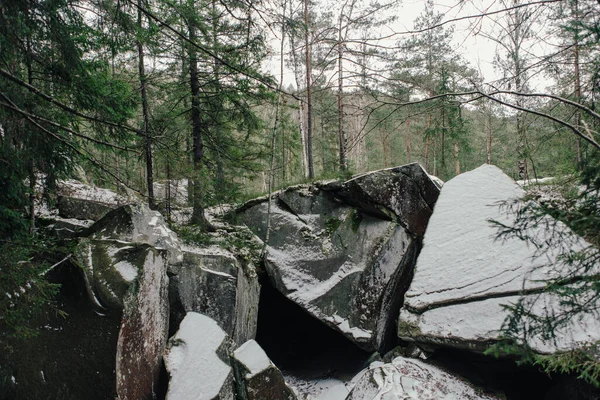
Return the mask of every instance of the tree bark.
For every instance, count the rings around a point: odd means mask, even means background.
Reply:
[[[148,204],[151,209],[156,209],[153,184],[153,172],[152,143],[149,127],[149,113],[147,93],[147,78],[145,72],[143,44],[140,37],[143,26],[142,0],[138,0],[138,16],[137,20],[138,26],[138,34],[136,42],[138,51],[138,69],[142,101],[143,123],[142,133],[145,143],[146,179],[148,198]]]
[[[411,122],[409,118],[407,121],[407,132],[405,145],[406,147],[407,163],[411,163]]]
[[[459,143],[455,142],[453,144],[454,151],[455,171],[455,175],[459,175],[460,173],[460,168],[459,153],[459,149],[458,144]]]
[[[346,172],[348,167],[347,156],[347,139],[344,127],[344,114],[343,91],[343,47],[344,47],[342,31],[343,12],[340,12],[338,24],[338,41],[337,45],[338,51],[338,88],[337,95],[338,117],[338,128],[339,150],[339,167],[341,172]]]
[[[309,179],[314,179],[314,172],[312,148],[312,100],[311,85],[312,87],[311,78],[312,73],[311,60],[311,48],[309,40],[309,17],[308,8],[309,0],[304,0],[304,12],[305,34],[305,55],[306,77],[307,116],[306,133],[307,131],[306,139],[307,151],[308,175]]]
[[[574,60],[574,67],[575,101],[581,104],[581,80],[580,76],[579,41],[578,32],[574,31],[574,46],[573,50]],[[583,159],[581,149],[581,137],[576,137],[576,155],[577,167],[581,172],[583,169]],[[572,6],[576,21],[579,22],[580,20],[578,5],[578,1],[574,0],[573,4]],[[581,112],[578,108],[576,115],[576,128],[580,130],[581,124]]]
[[[198,225],[203,229],[207,228],[207,223],[204,212],[203,183],[203,159],[204,155],[203,140],[203,125],[200,110],[200,86],[198,72],[198,62],[196,49],[190,43],[189,47],[189,70],[191,97],[192,148],[193,160],[193,194],[191,223]],[[196,29],[192,21],[188,25],[190,42],[194,43],[196,39]]]

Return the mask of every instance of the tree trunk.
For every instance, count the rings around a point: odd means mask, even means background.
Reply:
[[[203,159],[204,155],[203,140],[203,127],[200,110],[200,87],[198,73],[198,62],[196,48],[191,44],[189,46],[189,67],[191,98],[192,147],[193,159],[193,194],[191,223],[196,224],[205,229],[208,225],[204,214],[203,181]],[[192,22],[189,25],[189,36],[190,42],[195,44],[196,36],[196,29]]]
[[[141,32],[143,28],[142,13],[142,0],[138,0],[138,17],[137,21],[138,25],[138,37],[136,41],[138,52],[138,68],[141,94],[142,100],[143,122],[142,134],[144,138],[145,142],[146,179],[147,186],[148,200],[149,207],[152,209],[156,209],[153,186],[153,165],[152,154],[151,137],[149,127],[149,114],[147,94],[147,81],[145,72],[143,44],[140,39]]]
[[[343,13],[340,13],[339,19],[338,36],[338,41],[337,45],[338,49],[338,90],[337,95],[338,117],[339,156],[339,167],[341,172],[347,171],[348,166],[346,150],[347,142],[346,134],[344,130],[344,115],[343,92],[343,48],[342,31]]]
[[[573,50],[574,54],[574,80],[575,87],[574,93],[576,102],[581,103],[581,86],[580,69],[578,31],[575,29],[574,36],[574,46]],[[576,159],[578,168],[581,172],[583,169],[583,160],[581,150],[581,137],[576,137]],[[575,16],[575,20],[579,23],[580,19],[578,5],[578,1],[575,0],[572,5]],[[576,126],[579,130],[581,126],[581,111],[578,109],[576,113]]]
[[[411,163],[411,123],[409,118],[407,121],[407,132],[405,145],[406,147],[407,163]]]
[[[492,128],[492,118],[491,101],[488,106],[487,114],[486,119],[486,160],[487,164],[491,164],[492,144],[493,135]]]
[[[307,149],[308,175],[309,179],[314,179],[314,172],[312,148],[312,118],[311,77],[312,73],[311,60],[311,47],[309,41],[309,17],[308,8],[309,0],[304,0],[304,12],[305,34],[305,59],[306,71],[307,115],[307,122],[306,130],[307,134],[306,139]]]
[[[454,151],[455,171],[455,175],[459,175],[460,173],[460,167],[459,154],[459,150],[458,143],[456,142],[453,143]]]

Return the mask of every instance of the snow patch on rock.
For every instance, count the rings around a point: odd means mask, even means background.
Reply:
[[[397,357],[390,363],[372,363],[363,374],[362,378],[357,382],[346,400],[389,400],[393,399],[418,400],[492,400],[497,398],[482,393],[465,382],[434,366],[425,363],[419,360]]]
[[[228,337],[212,318],[190,311],[183,320],[176,335],[169,340],[169,344],[164,358],[166,367],[171,377],[166,399],[175,400],[210,400],[218,397],[227,381],[231,379],[232,369],[218,357],[217,350]]]
[[[237,349],[234,352],[234,357],[239,361],[247,368],[249,372],[246,376],[246,378],[250,378],[267,369],[273,365],[264,351],[255,340],[249,340]]]

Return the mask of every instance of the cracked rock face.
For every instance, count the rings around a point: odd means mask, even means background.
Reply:
[[[205,248],[186,248],[183,253],[183,263],[171,268],[170,292],[172,324],[178,325],[187,312],[197,312],[214,319],[225,332],[239,345],[255,337],[256,333],[260,292],[260,286],[253,265],[248,262],[244,267],[233,254],[219,247],[214,246]]]
[[[375,400],[394,399],[417,400],[452,400],[456,399],[469,400],[492,400],[497,399],[486,394],[460,379],[434,366],[419,360],[397,357],[390,363],[374,363],[365,371],[345,400]]]
[[[292,187],[276,194],[271,209],[271,230],[265,265],[268,275],[277,289],[312,315],[338,331],[368,351],[385,350],[391,337],[395,337],[395,319],[420,243],[417,233],[431,212],[431,205],[424,200],[425,193],[431,190],[430,201],[434,201],[436,186],[428,180],[427,190],[421,190],[421,179],[428,179],[419,165],[387,170],[362,175],[350,181]],[[261,238],[265,240],[268,203],[264,200],[251,202],[240,211],[241,220]],[[376,185],[381,185],[383,193],[376,191]]]
[[[121,400],[153,399],[155,395],[155,389],[158,385],[160,372],[160,362],[168,337],[168,320],[169,316],[168,291],[168,278],[166,272],[166,255],[164,251],[159,251],[145,244],[146,252],[144,262],[126,293],[123,302],[123,315],[117,344],[116,361],[117,394]]]
[[[163,249],[168,251],[168,260],[170,264],[175,264],[182,261],[181,245],[177,236],[167,225],[160,213],[152,210],[146,204],[130,204],[121,207],[110,212],[89,228],[88,235],[91,238],[104,240],[109,239],[148,244],[158,249]]]
[[[507,314],[502,305],[516,302],[522,293],[536,301],[534,313],[558,306],[557,299],[541,293],[547,279],[568,268],[556,260],[556,252],[538,257],[534,248],[518,238],[496,240],[497,228],[489,222],[494,220],[510,226],[514,217],[499,207],[501,202],[522,197],[525,193],[515,182],[495,166],[485,165],[456,177],[444,185],[424,237],[423,247],[415,268],[414,278],[406,294],[398,325],[399,336],[404,339],[482,351],[499,338],[499,330]],[[545,353],[572,348],[581,343],[600,338],[599,322],[588,318],[578,327],[570,327],[555,344],[534,339],[530,344],[535,350]],[[532,232],[541,240],[549,234],[540,227]],[[580,248],[586,243],[575,237],[571,248]]]

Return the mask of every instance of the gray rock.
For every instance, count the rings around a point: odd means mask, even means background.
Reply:
[[[128,204],[112,211],[89,228],[87,234],[90,238],[103,240],[110,239],[128,242],[145,243],[153,246],[158,249],[165,249],[168,253],[168,260],[171,265],[182,261],[181,245],[177,236],[167,225],[160,213],[152,210],[145,204]]]
[[[416,265],[414,278],[406,294],[398,325],[398,335],[405,340],[483,351],[500,338],[500,330],[508,313],[502,306],[517,302],[521,295],[531,307],[530,311],[538,315],[553,311],[560,312],[560,301],[555,297],[543,292],[545,280],[567,272],[569,267],[560,260],[556,252],[539,255],[533,246],[515,237],[496,241],[497,228],[488,221],[493,220],[510,226],[515,218],[499,207],[502,202],[523,197],[523,190],[499,169],[490,165],[485,165],[456,177],[444,185],[429,224],[422,250]],[[533,349],[541,353],[569,350],[600,339],[600,320],[587,314],[573,319],[573,323],[558,331],[556,340],[531,337],[528,343]],[[549,234],[541,223],[528,232],[542,241]],[[575,249],[586,246],[585,241],[571,235],[572,243],[563,242],[564,246]],[[562,224],[556,229],[567,229]]]
[[[94,222],[91,220],[67,219],[56,216],[46,215],[39,219],[40,223],[45,225],[46,229],[54,236],[60,239],[71,239],[79,236]]]
[[[155,390],[158,386],[162,356],[167,342],[168,332],[169,305],[168,300],[168,279],[166,273],[166,255],[164,251],[159,251],[147,245],[143,245],[146,249],[146,255],[142,267],[138,269],[138,275],[128,289],[123,302],[123,315],[117,344],[116,361],[116,389],[120,400],[127,400],[154,399],[156,394]]]
[[[250,340],[234,351],[232,359],[236,378],[238,393],[238,400],[296,400],[296,396],[293,391],[285,382],[280,370],[272,363],[264,351],[255,340]]]
[[[366,370],[361,372],[362,376],[357,381],[346,400],[396,399],[412,400],[452,400],[456,399],[467,400],[493,400],[498,398],[486,394],[460,379],[434,366],[419,360],[397,357],[389,363],[374,363]]]
[[[335,190],[336,195],[349,204],[359,207],[383,218],[391,218],[397,221],[410,232],[422,236],[424,233],[430,216],[440,191],[438,186],[423,169],[418,163],[381,170],[360,175],[344,183],[341,189]]]
[[[59,211],[59,215],[64,218],[70,218],[84,220],[93,220],[95,221],[100,219],[112,210],[118,207],[117,205],[105,204],[91,200],[60,196],[57,198],[57,207]]]
[[[132,283],[137,279],[140,272],[144,270],[150,246],[143,244],[131,243],[113,240],[93,240],[85,238],[80,240],[75,252],[75,258],[78,264],[84,271],[88,293],[92,302],[101,308],[110,308],[122,311],[126,294]]]
[[[66,181],[60,181],[58,187],[58,193],[57,206],[60,216],[64,218],[71,218],[85,220],[98,220],[114,209],[129,202],[129,199],[119,195],[111,190],[89,186],[75,180],[68,180]]]
[[[342,333],[368,351],[386,350],[395,339],[395,321],[419,245],[419,240],[401,225],[403,220],[411,227],[416,224],[408,214],[417,208],[403,208],[395,203],[404,194],[393,190],[404,190],[406,184],[408,196],[418,196],[413,202],[431,211],[422,191],[415,192],[418,184],[412,184],[401,169],[377,172],[375,177],[364,176],[343,184],[331,183],[293,187],[276,194],[271,211],[272,230],[265,260],[267,273],[276,288],[311,314]],[[239,213],[240,219],[263,240],[265,239],[267,207],[266,198],[243,205]],[[387,194],[378,195],[371,184],[386,182],[387,178],[395,181],[384,188]],[[362,199],[353,203],[367,208],[356,208],[343,203],[340,198]],[[384,198],[390,193],[394,193],[394,200],[382,205]],[[394,206],[404,214],[397,216],[388,206]],[[420,178],[422,169],[409,165],[409,170],[417,170]],[[432,193],[438,189],[430,182]],[[428,213],[424,212],[419,218],[426,218]]]
[[[166,400],[235,400],[234,377],[228,356],[231,350],[231,342],[226,334],[215,321],[208,317],[191,311],[182,321],[177,334],[170,339],[164,357],[165,365],[170,378]]]
[[[250,339],[254,338],[256,333],[260,287],[257,276],[251,263],[246,263],[244,267],[233,254],[228,251],[216,246],[204,248],[186,248],[183,254],[183,263],[171,268],[170,296],[172,307],[173,324],[178,325],[187,312],[195,312],[203,314],[215,320],[224,331],[239,345]]]

